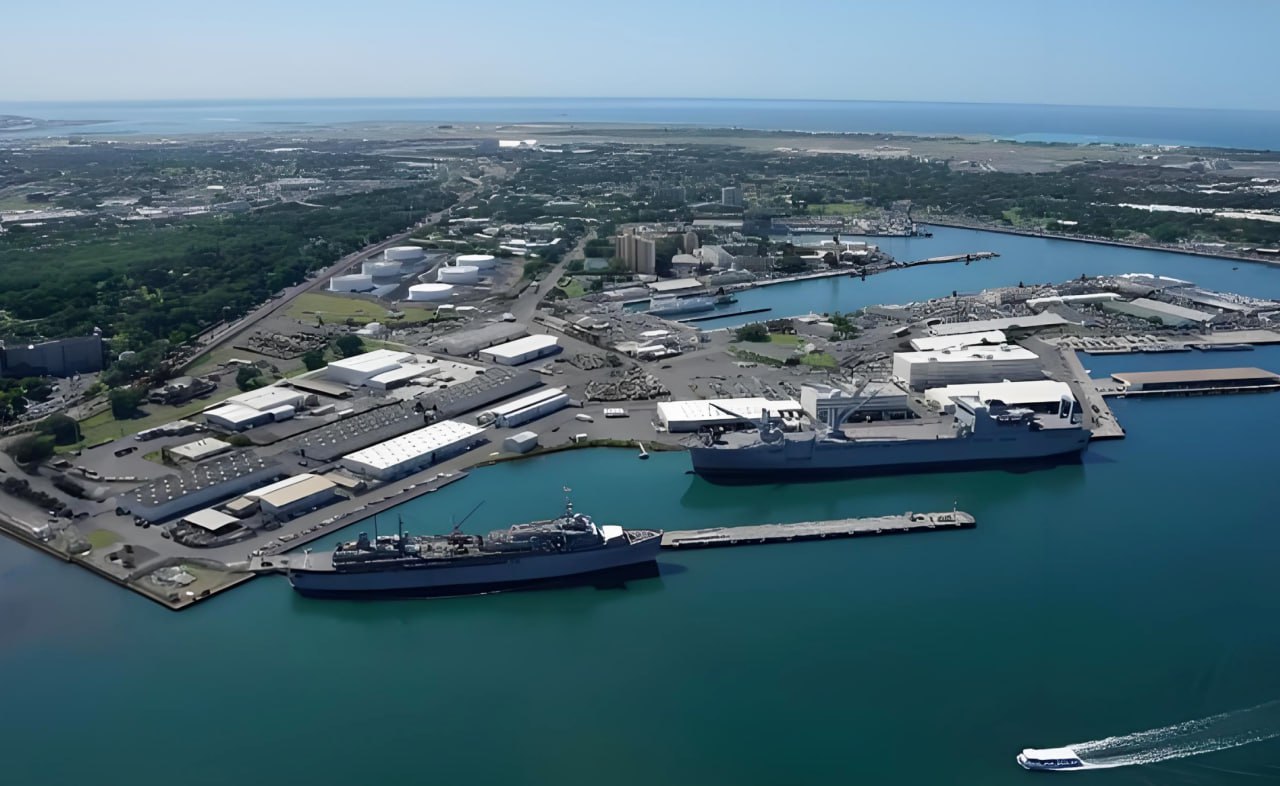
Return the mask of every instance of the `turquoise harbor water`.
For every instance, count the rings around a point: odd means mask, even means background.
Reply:
[[[1280,698],[1276,495],[1271,477],[1280,436],[1280,395],[1115,401],[1129,439],[1092,445],[1082,464],[1029,473],[978,472],[748,488],[713,487],[689,475],[684,454],[658,454],[642,463],[629,451],[583,451],[496,466],[402,508],[410,527],[435,530],[485,500],[466,528],[480,530],[555,511],[568,484],[580,509],[621,525],[674,528],[947,509],[955,502],[980,519],[972,531],[663,555],[663,576],[618,589],[583,589],[450,600],[367,603],[311,601],[294,596],[282,578],[268,577],[179,615],[7,540],[0,542],[0,730],[8,783],[127,783],[173,778],[185,786],[272,781],[313,786],[439,782],[474,784],[1029,784],[1040,775],[1019,770],[1012,757],[1023,747],[1064,745],[1166,726]],[[1271,739],[1202,756],[1072,775],[1096,784],[1256,784],[1280,777],[1280,742]],[[1085,358],[1093,373],[1190,365],[1256,365],[1280,369],[1280,347],[1252,352]],[[1275,291],[1280,271],[1239,266],[1256,286],[1243,291]],[[1062,243],[1067,259],[1042,264],[1082,264],[1099,248]],[[1195,270],[1230,272],[1231,262],[1191,259]],[[924,285],[908,300],[941,294]],[[1127,269],[1157,271],[1143,259]]]

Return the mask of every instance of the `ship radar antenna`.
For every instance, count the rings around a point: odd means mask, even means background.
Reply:
[[[571,515],[573,511],[573,504],[570,496],[572,489],[566,485],[562,487],[565,497],[566,514]]]

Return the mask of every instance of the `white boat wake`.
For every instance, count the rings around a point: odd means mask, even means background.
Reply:
[[[1106,768],[1155,763],[1219,751],[1280,737],[1280,699],[1247,708],[1155,729],[1068,745],[1087,768]]]

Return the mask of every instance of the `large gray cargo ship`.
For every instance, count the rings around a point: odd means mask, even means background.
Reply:
[[[364,597],[387,596],[420,597],[478,594],[564,584],[580,584],[657,574],[656,561],[663,532],[656,530],[627,530],[615,525],[597,526],[589,516],[574,512],[570,502],[564,514],[553,520],[521,524],[481,536],[457,532],[436,536],[388,535],[371,539],[363,532],[357,540],[344,543],[328,554],[308,554],[290,561],[287,574],[294,589],[304,595],[316,597]]]
[[[755,430],[704,434],[689,448],[694,472],[711,481],[749,483],[936,470],[953,470],[997,466],[1018,467],[1037,462],[1060,461],[1077,458],[1089,442],[1090,435],[1081,422],[1073,400],[1063,398],[1056,412],[1040,413],[1021,408],[1008,408],[996,402],[985,404],[975,397],[955,398],[955,415],[919,420],[889,421],[876,425],[834,428],[804,426],[789,431],[765,413]]]

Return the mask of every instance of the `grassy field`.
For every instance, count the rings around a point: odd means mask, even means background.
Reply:
[[[872,209],[862,202],[846,203],[841,203],[834,203],[814,204],[808,206],[808,214],[813,215],[845,216],[856,217],[869,213]]]
[[[802,342],[801,336],[790,334],[776,334],[770,334],[770,343],[778,345],[789,346],[799,346]]]
[[[88,533],[85,537],[88,542],[96,549],[103,549],[121,540],[121,536],[114,532],[106,530],[95,530]]]
[[[141,409],[145,413],[142,417],[119,421],[108,410],[81,421],[82,445],[93,445],[108,440],[118,438],[193,415],[237,393],[236,388],[217,389],[209,398],[197,399],[177,407],[158,405],[144,404]]]
[[[561,279],[556,288],[563,292],[567,298],[574,298],[581,297],[586,294],[586,290],[581,281],[573,277],[567,277]]]
[[[323,293],[308,292],[298,296],[290,305],[286,312],[288,316],[305,323],[314,323],[317,316],[321,317],[328,323],[343,323],[350,319],[360,324],[376,321],[385,322],[389,319],[388,310],[379,304],[355,298]],[[401,304],[398,308],[404,315],[406,321],[424,321],[434,317],[436,309],[405,304]]]
[[[805,355],[800,358],[800,363],[806,365],[818,368],[836,368],[838,364],[835,358],[830,354],[823,352],[813,352]]]

